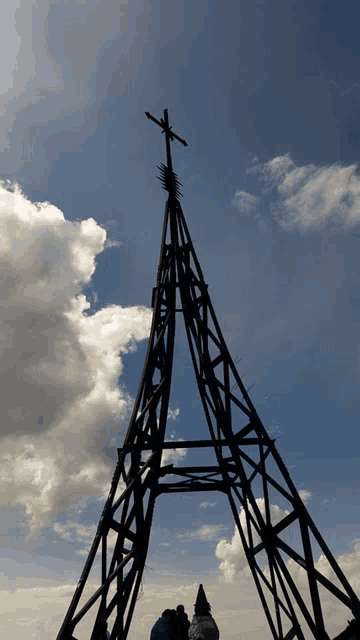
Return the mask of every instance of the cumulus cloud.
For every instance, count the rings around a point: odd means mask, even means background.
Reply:
[[[299,231],[304,232],[334,228],[350,229],[360,224],[360,180],[358,165],[343,166],[336,164],[330,166],[318,167],[312,164],[301,167],[296,166],[289,154],[275,158],[264,164],[257,165],[248,170],[248,173],[257,176],[261,184],[260,188],[262,197],[270,194],[270,212],[281,228],[290,231]],[[232,203],[242,212],[247,212],[261,202],[260,198],[244,192],[236,192]]]
[[[340,567],[349,581],[355,592],[359,593],[360,589],[360,539],[355,539],[352,543],[352,547],[349,552],[340,554],[337,559],[337,561]],[[326,576],[331,578],[331,572],[324,556],[322,554],[316,564],[317,569]]]
[[[222,576],[226,582],[232,582],[240,575],[250,576],[250,571],[238,530],[235,525],[233,537],[230,541],[223,539],[218,542],[215,552],[216,557],[221,560],[219,567]],[[287,515],[290,511],[282,510],[278,505],[270,504],[270,510],[271,522],[274,525]],[[265,502],[264,498],[257,498],[256,503],[261,513],[265,516]],[[242,528],[246,532],[246,518],[245,511],[242,509],[239,515]],[[253,539],[255,545],[260,541],[260,537],[252,526]],[[251,506],[249,511],[254,515]]]
[[[330,637],[334,637],[346,628],[348,620],[352,619],[352,615],[349,609],[345,606],[326,589],[320,584],[319,589],[321,604],[327,630],[330,632]],[[360,564],[360,547],[359,540],[356,539],[352,541],[351,548],[348,552],[342,553],[335,558],[338,565],[341,569],[355,592],[359,595],[360,582],[359,578]],[[306,571],[294,561],[290,559],[287,562],[287,567],[299,590],[308,608],[311,609],[311,604]],[[315,568],[341,590],[343,590],[342,585],[335,575],[325,556],[321,553],[315,563]]]
[[[152,312],[144,307],[121,307],[113,304],[92,314],[89,303],[82,292],[83,285],[89,283],[96,267],[95,257],[104,250],[106,232],[92,219],[75,222],[68,222],[60,210],[48,203],[36,204],[27,200],[16,185],[2,184],[0,190],[0,334],[1,363],[0,367],[2,414],[0,433],[1,440],[0,501],[4,504],[17,504],[23,507],[30,519],[33,532],[81,497],[103,496],[112,474],[112,463],[102,451],[107,441],[115,444],[113,433],[122,429],[131,409],[131,397],[116,383],[122,371],[121,354],[135,349],[137,341],[145,339],[149,334]]]
[[[253,580],[243,549],[242,543],[236,527],[231,540],[220,540],[216,547],[215,556],[222,561],[219,566],[220,573],[219,584],[229,584],[241,586],[241,590]],[[347,627],[347,620],[352,618],[351,611],[336,598],[326,589],[321,584],[319,587],[321,602],[327,629],[332,637]],[[339,554],[336,558],[336,562],[342,570],[355,592],[359,594],[360,584],[359,574],[360,568],[360,539],[354,539],[350,551]],[[286,565],[301,594],[308,608],[311,609],[311,605],[307,573],[298,563],[291,559],[287,559]],[[315,557],[315,568],[323,575],[339,588],[343,589],[327,559],[317,546],[314,539],[312,540]],[[284,518],[289,512],[272,503],[270,507],[271,522],[275,524]],[[255,501],[261,513],[265,515],[265,504],[263,498],[259,498]],[[310,499],[312,494],[308,491],[304,490],[299,492],[302,499],[306,501]],[[244,531],[246,526],[244,510],[240,510],[240,521]],[[255,545],[259,543],[260,539],[252,526],[252,532]],[[263,568],[265,576],[270,580],[270,574],[267,567]],[[294,540],[291,533],[291,544],[294,548]]]
[[[232,582],[237,578],[243,575],[250,576],[250,571],[238,530],[235,525],[233,535],[230,541],[223,539],[218,542],[215,553],[216,557],[221,560],[219,568],[221,574],[226,582]],[[270,504],[270,516],[272,525],[275,525],[291,512],[286,509],[284,509],[275,504]],[[265,517],[265,502],[264,498],[256,498],[256,504],[261,514]],[[244,509],[241,509],[239,516],[241,525],[244,532],[247,530],[246,517]],[[303,502],[309,501],[312,495],[310,491],[306,490],[300,490],[299,494]],[[253,539],[255,545],[260,542],[260,538],[253,526],[251,526]],[[250,512],[256,521],[252,507],[250,505]]]

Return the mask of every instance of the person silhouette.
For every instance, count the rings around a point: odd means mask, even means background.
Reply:
[[[161,617],[156,621],[151,630],[150,640],[173,640],[174,631],[176,614],[175,610],[166,609],[163,612]]]
[[[188,632],[190,625],[190,621],[188,620],[188,616],[185,611],[184,606],[181,604],[176,607],[176,629],[175,640],[189,640]]]

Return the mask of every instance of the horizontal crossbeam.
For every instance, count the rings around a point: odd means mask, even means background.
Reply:
[[[166,441],[159,443],[158,448],[156,445],[148,444],[142,445],[142,450],[150,450],[161,449],[165,450],[182,448],[186,449],[207,447],[230,446],[234,444],[249,445],[257,445],[261,444],[268,446],[274,443],[275,439],[257,438],[244,438],[253,429],[253,425],[249,424],[241,430],[230,439],[197,440]],[[131,444],[118,449],[119,456],[122,451],[126,453],[130,452],[135,447]]]
[[[220,474],[223,470],[230,471],[236,471],[236,465],[224,464],[220,469],[218,465],[216,466],[199,466],[179,467],[175,467],[171,464],[165,467],[161,467],[160,471],[160,475],[163,476],[167,474],[176,475],[181,475],[197,473],[213,473]]]
[[[229,488],[230,484],[233,487],[241,487],[241,483],[237,482],[231,483],[226,483],[223,481],[215,481],[211,483],[207,482],[197,482],[195,481],[190,483],[182,482],[173,484],[169,483],[163,483],[158,485],[158,494],[165,493],[169,493],[199,491],[218,491],[228,493]]]
[[[229,446],[235,444],[235,443],[243,445],[252,445],[267,444],[264,440],[257,438],[245,438],[240,441],[235,438],[228,440],[223,439],[211,440],[180,441],[174,442],[164,442],[159,445],[159,448],[164,449],[187,448],[195,448],[221,446]],[[151,450],[155,447],[148,445],[142,447],[143,450]]]

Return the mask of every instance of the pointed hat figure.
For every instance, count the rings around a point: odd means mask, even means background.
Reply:
[[[207,600],[204,589],[202,584],[200,584],[195,605],[195,614],[192,620],[189,630],[189,640],[219,640],[219,631],[215,621],[210,613],[211,609],[211,605]]]

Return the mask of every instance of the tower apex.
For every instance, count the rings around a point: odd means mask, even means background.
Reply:
[[[206,597],[204,589],[202,584],[200,584],[199,587],[195,605],[194,604],[195,610],[195,616],[203,616],[210,615],[211,606]]]

